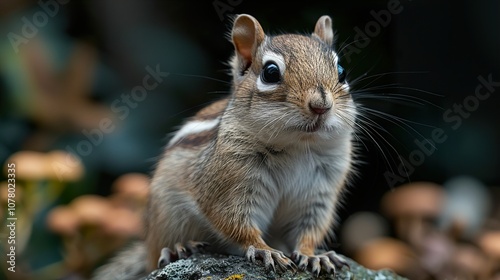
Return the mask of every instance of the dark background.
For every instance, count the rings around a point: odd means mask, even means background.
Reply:
[[[108,195],[111,183],[120,175],[129,172],[151,173],[169,133],[187,117],[211,100],[217,99],[229,90],[226,62],[234,50],[227,38],[232,14],[247,13],[257,18],[266,31],[275,34],[286,32],[311,33],[319,16],[326,14],[333,18],[336,35],[336,49],[357,47],[359,52],[346,57],[340,52],[355,98],[365,106],[383,112],[376,116],[366,115],[382,128],[368,125],[373,139],[361,133],[360,158],[359,176],[354,180],[340,212],[341,221],[354,212],[363,210],[378,211],[381,196],[393,187],[409,181],[431,181],[440,184],[457,175],[471,175],[489,186],[500,185],[498,96],[499,86],[455,129],[442,115],[474,94],[480,76],[500,82],[500,1],[400,1],[401,12],[393,15],[383,27],[366,41],[356,41],[356,27],[362,30],[375,21],[373,14],[387,9],[388,1],[201,1],[75,1],[61,6],[61,10],[30,41],[36,40],[53,62],[55,79],[64,80],[71,51],[76,44],[84,44],[96,50],[97,61],[86,94],[90,103],[110,108],[112,102],[142,83],[146,66],[160,65],[160,70],[171,73],[160,86],[150,93],[111,134],[105,134],[102,144],[95,146],[91,154],[82,158],[87,172],[83,180],[72,185],[58,200],[47,207],[66,202],[79,195],[89,193]],[[35,111],[38,104],[30,104],[34,94],[27,85],[32,85],[19,56],[13,50],[7,38],[9,32],[20,34],[23,15],[29,18],[41,8],[34,1],[2,1],[0,8],[1,53],[0,68],[0,161],[4,162],[14,152],[22,150],[47,151],[75,146],[85,137],[78,126],[47,123],[39,120]],[[447,136],[446,142],[436,144],[434,153],[425,156],[422,163],[401,168],[401,159],[408,161],[411,153],[420,148],[414,142],[430,138],[435,128],[441,128]],[[33,267],[44,265],[51,260],[33,252]],[[394,184],[388,183],[384,175],[392,172],[404,178]],[[37,219],[42,220],[47,209],[42,209]]]

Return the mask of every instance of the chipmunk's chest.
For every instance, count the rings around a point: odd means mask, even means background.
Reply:
[[[285,251],[292,250],[286,240],[295,238],[292,228],[298,227],[304,214],[312,211],[316,213],[321,210],[312,208],[322,204],[326,205],[326,209],[333,209],[339,189],[343,184],[350,167],[350,154],[343,151],[331,150],[316,151],[309,149],[295,153],[285,152],[269,154],[261,161],[259,169],[260,182],[264,183],[258,186],[263,189],[258,193],[262,194],[254,210],[254,221],[260,229],[267,233],[266,242]],[[314,201],[322,201],[319,204]]]
[[[344,177],[350,166],[350,155],[333,151],[299,150],[290,152],[286,151],[269,154],[262,160],[261,171],[262,176],[266,177],[265,182],[268,182],[266,187],[272,189],[279,196],[279,200],[303,198],[305,195],[333,191],[336,186]]]

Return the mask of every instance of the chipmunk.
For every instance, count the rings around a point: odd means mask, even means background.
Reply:
[[[258,21],[250,15],[242,14],[234,19],[231,35],[235,53],[230,62],[233,81],[230,96],[214,103],[203,109],[185,123],[169,142],[157,167],[150,186],[150,197],[145,217],[146,231],[145,241],[135,244],[97,272],[95,279],[135,279],[180,258],[184,258],[209,244],[212,252],[245,256],[251,262],[261,259],[267,268],[306,269],[317,275],[323,270],[333,274],[336,268],[347,263],[333,251],[318,254],[317,250],[331,231],[340,197],[352,170],[354,150],[352,142],[357,112],[357,108],[350,95],[345,73],[333,48],[334,36],[331,17],[327,16],[320,17],[311,36],[288,34],[274,36],[266,35]]]

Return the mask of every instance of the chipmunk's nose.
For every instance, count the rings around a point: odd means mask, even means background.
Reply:
[[[313,93],[310,100],[309,101],[309,108],[311,112],[318,115],[322,115],[328,112],[331,108],[333,103],[331,98],[331,94],[327,91],[321,86],[319,86]]]
[[[331,106],[329,105],[323,104],[321,105],[310,102],[309,104],[309,108],[311,111],[312,112],[319,115],[325,114],[327,112],[331,109]]]

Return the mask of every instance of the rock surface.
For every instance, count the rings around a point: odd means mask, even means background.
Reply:
[[[146,279],[149,280],[195,280],[199,279],[208,280],[215,280],[222,279],[227,280],[274,279],[279,280],[284,279],[288,280],[297,279],[336,279],[334,280],[359,279],[374,280],[405,279],[388,270],[375,271],[366,269],[355,262],[347,258],[350,268],[344,267],[338,270],[335,276],[322,274],[318,278],[307,272],[295,272],[290,271],[282,272],[275,272],[267,270],[262,266],[252,264],[243,257],[201,254],[196,254],[185,260],[179,260],[151,273]]]

